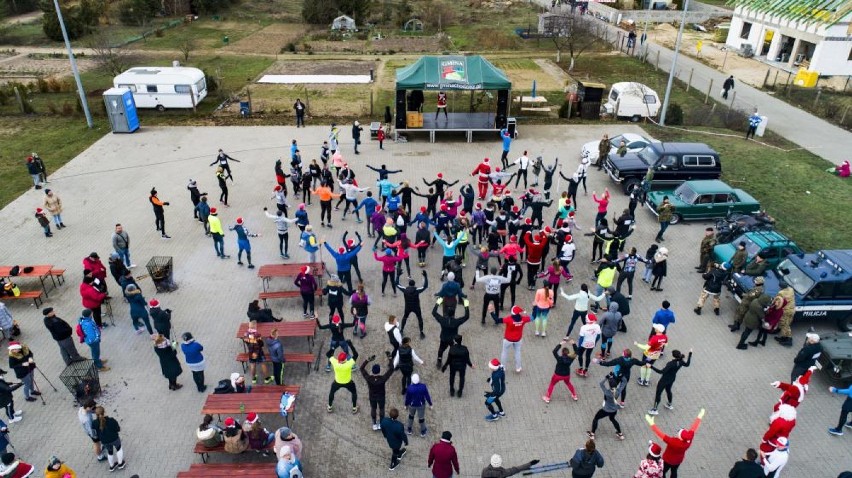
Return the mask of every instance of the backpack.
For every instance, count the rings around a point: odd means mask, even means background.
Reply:
[[[76,335],[78,336],[79,342],[81,344],[85,342],[85,334],[83,330],[82,325],[78,323],[75,328]]]
[[[296,398],[296,397],[288,392],[284,392],[280,399],[279,409],[282,416],[287,417],[288,413],[287,411],[293,404]]]
[[[220,380],[214,389],[214,394],[227,394],[234,393],[234,390],[229,379],[224,379]]]

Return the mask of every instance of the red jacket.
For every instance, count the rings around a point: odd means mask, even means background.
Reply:
[[[12,471],[7,474],[2,476],[10,478],[24,478],[28,477],[33,476],[34,472],[34,467],[31,465],[21,461],[17,460],[7,467],[7,470],[11,469]]]
[[[678,436],[670,436],[666,435],[660,430],[656,424],[651,427],[655,434],[666,443],[666,447],[662,455],[663,462],[672,465],[678,465],[683,462],[686,452],[692,443],[692,439],[701,422],[701,418],[696,418],[690,429],[684,431],[689,439],[687,440],[682,439]]]
[[[759,449],[765,453],[770,453],[776,448],[768,443],[780,437],[788,438],[796,423],[796,419],[786,420],[779,417],[772,421],[769,428],[763,436]]]
[[[529,315],[522,315],[520,321],[514,321],[512,314],[503,318],[503,323],[505,324],[504,339],[511,342],[519,342],[522,338],[524,325],[532,320]]]
[[[460,474],[458,460],[456,451],[454,447],[451,443],[442,440],[431,447],[428,457],[428,466],[432,468],[432,475],[436,478],[450,478],[453,474],[454,469],[456,474]]]
[[[599,200],[595,194],[593,194],[593,200],[598,203],[598,213],[606,213],[607,211],[609,200],[610,197],[608,193],[604,193],[602,197]]]
[[[107,271],[105,267],[102,262],[98,259],[93,259],[89,257],[85,257],[82,261],[84,269],[88,269],[92,272],[92,276],[104,282],[106,278]]]
[[[533,233],[529,232],[524,235],[523,239],[526,246],[527,254],[527,264],[540,264],[541,262],[543,253],[548,243],[547,237],[539,237],[538,242],[533,242],[531,238]]]
[[[478,181],[481,183],[490,183],[490,178],[491,168],[488,163],[481,163],[473,170],[472,175],[479,174]]]
[[[82,307],[92,309],[102,306],[101,305],[108,294],[99,291],[93,286],[91,284],[81,283],[79,289],[82,300]]]

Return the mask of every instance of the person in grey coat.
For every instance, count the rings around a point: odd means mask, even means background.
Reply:
[[[129,236],[126,231],[124,231],[121,224],[116,224],[114,233],[112,236],[112,245],[115,251],[121,258],[127,268],[133,268],[137,265],[131,263],[129,252]]]
[[[283,368],[283,364],[285,360],[283,346],[278,337],[278,329],[276,328],[271,331],[270,336],[263,339],[265,345],[269,354],[269,360],[272,362],[274,379],[276,385],[284,385],[282,374]]]
[[[44,317],[44,324],[59,347],[62,358],[66,366],[73,362],[85,360],[77,351],[76,347],[73,340],[73,329],[68,323],[55,315],[53,307],[48,307],[42,310]]]
[[[605,359],[610,357],[614,337],[618,331],[622,319],[622,315],[619,311],[620,305],[615,302],[611,302],[607,310],[600,318],[598,323],[601,328],[601,351],[600,358]]]
[[[506,478],[518,474],[523,471],[529,470],[533,466],[539,463],[538,458],[527,463],[515,467],[503,468],[503,460],[501,456],[497,454],[491,456],[489,465],[481,471],[481,478]]]
[[[598,410],[593,419],[591,431],[586,431],[589,439],[595,440],[595,433],[599,420],[606,417],[611,421],[616,431],[616,437],[620,440],[625,440],[619,423],[615,418],[620,408],[616,400],[626,385],[626,383],[616,378],[607,376],[602,379],[599,385],[603,392],[604,396],[604,402],[602,408]]]
[[[12,329],[14,324],[12,315],[8,310],[4,303],[0,302],[0,329],[2,329],[2,332],[6,338],[11,338]]]

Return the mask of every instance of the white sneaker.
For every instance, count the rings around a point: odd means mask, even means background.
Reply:
[[[522,368],[518,367],[517,369],[516,367],[516,373],[520,373],[522,372]]]
[[[131,268],[135,268],[136,266],[136,264],[132,264],[128,267]]]
[[[541,335],[541,337],[545,337],[547,336],[546,332],[542,332]]]
[[[540,332],[538,331],[536,331],[535,334],[535,336],[540,336]]]
[[[374,423],[373,425],[372,423],[372,430],[375,431],[379,430],[379,425]]]
[[[15,411],[14,415],[17,416],[22,416],[24,412],[22,410],[18,410],[16,411]]]
[[[14,423],[18,422],[22,420],[22,418],[21,416],[17,416],[13,419],[9,420],[9,423]]]

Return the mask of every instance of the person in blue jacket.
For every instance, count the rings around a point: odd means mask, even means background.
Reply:
[[[395,213],[399,208],[401,203],[401,199],[396,190],[395,189],[391,191],[391,195],[387,200],[387,210],[392,213]]]
[[[377,182],[377,187],[379,190],[382,201],[383,208],[387,199],[391,196],[391,192],[399,188],[401,184],[396,184],[387,179],[382,179]]]
[[[301,235],[300,240],[300,245],[308,254],[308,262],[312,263],[316,263],[316,255],[320,245],[311,225],[307,225]]]
[[[337,274],[341,282],[346,283],[349,290],[353,290],[351,276],[352,261],[361,249],[361,236],[356,232],[359,242],[353,248],[339,247],[336,252],[327,242],[323,243],[326,249],[335,260],[337,269]]]
[[[408,439],[402,423],[398,421],[399,411],[395,408],[391,408],[387,416],[381,419],[380,424],[380,428],[392,452],[391,460],[389,470],[394,470],[399,464],[401,460],[405,455],[407,450],[403,445],[408,445]]]
[[[200,343],[196,342],[193,336],[190,332],[185,332],[182,336],[181,350],[184,355],[187,366],[192,372],[193,379],[196,385],[198,392],[205,392],[207,388],[205,381],[204,372],[206,365],[202,352],[204,348]]]
[[[501,162],[504,170],[509,169],[508,155],[511,146],[512,140],[511,134],[509,133],[507,128],[500,129],[500,134],[503,144],[502,149]]]
[[[831,393],[841,395],[846,395],[846,398],[842,406],[840,415],[837,426],[834,428],[829,428],[828,432],[833,435],[839,436],[843,436],[843,426],[852,428],[852,421],[848,421],[849,414],[852,413],[852,386],[845,389],[839,389],[833,386],[828,388]]]
[[[442,267],[445,267],[447,263],[454,259],[456,255],[456,249],[461,238],[457,238],[448,244],[444,239],[439,236],[437,230],[433,232],[433,236],[435,240],[443,248],[443,252]]]
[[[365,199],[364,197],[354,210],[353,210],[352,214],[355,214],[355,212],[363,208],[365,212],[365,214],[367,221],[367,229],[368,237],[372,237],[371,230],[371,223],[369,219],[378,203],[373,197],[372,191],[367,191]],[[356,222],[361,223],[360,218],[356,218]]]
[[[305,208],[305,203],[300,203],[295,213],[296,224],[303,233],[307,225],[309,225],[309,220],[307,212]]]
[[[653,327],[656,324],[660,324],[664,326],[667,331],[670,325],[676,322],[675,315],[670,309],[670,304],[666,299],[662,303],[662,308],[657,311],[652,319],[652,328],[650,333],[649,338],[655,334]]]
[[[93,311],[87,308],[83,310],[78,322],[83,334],[82,341],[90,347],[92,360],[99,372],[105,372],[110,370],[100,358],[100,352],[101,336],[100,329],[97,325],[92,317]]]

